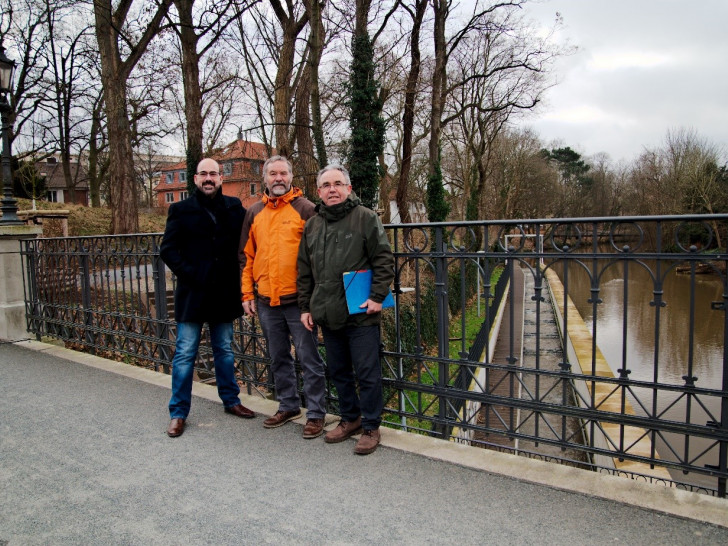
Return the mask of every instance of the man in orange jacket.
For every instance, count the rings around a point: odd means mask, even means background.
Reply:
[[[302,368],[307,412],[307,422],[302,433],[305,439],[315,438],[323,433],[325,410],[325,377],[324,364],[319,354],[315,335],[303,326],[297,300],[297,261],[298,249],[306,220],[315,215],[314,204],[304,197],[300,189],[292,185],[292,164],[284,157],[276,155],[268,159],[263,166],[263,179],[266,187],[262,200],[249,208],[244,219],[239,250],[241,273],[243,308],[248,317],[258,316],[267,344],[279,406],[277,413],[262,423],[267,428],[275,428],[301,416],[301,402],[298,392],[294,361],[291,352],[291,338]]]

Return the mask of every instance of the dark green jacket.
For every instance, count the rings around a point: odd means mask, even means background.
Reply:
[[[345,271],[372,269],[372,283],[370,300],[381,303],[386,296],[394,276],[394,260],[390,245],[380,220],[376,213],[360,204],[360,200],[352,192],[344,202],[328,207],[320,203],[316,208],[317,214],[307,221],[299,248],[297,289],[299,306],[302,312],[310,312],[314,321],[335,330],[348,326],[377,325],[381,319],[381,313],[368,315],[364,313],[348,315],[342,275]]]

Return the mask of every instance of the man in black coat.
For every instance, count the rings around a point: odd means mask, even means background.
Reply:
[[[170,206],[160,252],[161,258],[177,277],[175,296],[175,319],[178,323],[175,353],[172,364],[172,394],[169,404],[171,421],[166,433],[171,437],[180,436],[184,431],[186,420],[190,410],[194,364],[200,341],[203,324],[208,322],[218,391],[226,412],[244,418],[253,418],[256,414],[240,403],[238,387],[234,371],[234,357],[231,347],[233,332],[233,320],[242,314],[239,268],[237,253],[245,211],[239,199],[222,195],[222,176],[217,161],[207,158],[199,163],[194,179],[197,190],[188,198]]]

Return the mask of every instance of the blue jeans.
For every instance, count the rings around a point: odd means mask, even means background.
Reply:
[[[332,330],[324,326],[322,328],[329,372],[332,381],[337,389],[342,420],[349,422],[356,421],[361,415],[363,428],[368,431],[380,427],[383,408],[383,385],[380,358],[380,325],[371,326],[348,327],[338,330]]]
[[[301,365],[303,377],[303,391],[305,396],[308,419],[321,419],[325,417],[326,410],[325,403],[326,388],[324,363],[318,351],[317,341],[313,333],[306,329],[300,320],[301,313],[296,303],[270,307],[258,298],[256,305],[261,327],[266,340],[271,361],[271,370],[279,403],[279,411],[298,411],[301,406],[293,357],[291,353],[291,338]]]
[[[203,323],[189,322],[182,322],[177,324],[177,333],[175,353],[172,363],[172,394],[169,404],[170,417],[186,419],[190,411],[194,364],[200,342]],[[209,324],[210,335],[218,393],[225,407],[230,407],[240,404],[239,395],[240,390],[235,377],[234,368],[234,357],[231,345],[233,334],[233,326],[231,322]]]

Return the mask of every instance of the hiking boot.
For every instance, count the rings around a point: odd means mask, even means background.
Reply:
[[[301,416],[301,409],[293,411],[279,411],[274,415],[263,422],[263,426],[266,428],[275,428],[284,425],[284,424]]]
[[[323,434],[324,419],[308,419],[303,431],[303,439],[312,439],[317,437]]]
[[[356,454],[363,455],[369,454],[375,451],[380,442],[380,434],[379,429],[374,429],[372,430],[365,430],[355,445],[354,451]]]
[[[352,436],[361,432],[361,416],[352,422],[341,420],[338,425],[334,430],[328,432],[325,437],[325,443],[338,443],[343,441]]]

